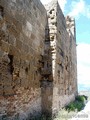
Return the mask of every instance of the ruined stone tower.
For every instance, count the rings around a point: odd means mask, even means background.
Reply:
[[[0,0],[0,120],[4,118],[8,120],[17,120],[15,119],[22,120],[29,120],[33,117],[37,116],[43,113],[46,115],[51,115],[52,117],[58,113],[59,109],[67,104],[74,99],[77,94],[77,75],[76,46],[76,42],[75,23],[74,19],[73,19],[68,16],[65,18],[63,14],[57,1],[52,1],[49,5],[43,6],[39,0]]]

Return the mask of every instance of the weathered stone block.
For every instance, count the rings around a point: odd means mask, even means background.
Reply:
[[[2,42],[1,49],[5,52],[9,52],[9,44],[3,41]]]
[[[3,91],[4,95],[14,95],[15,94],[13,89],[11,89],[13,88],[9,86],[5,86]]]
[[[13,35],[9,35],[9,43],[14,46],[16,46],[16,39]]]
[[[16,48],[20,50],[22,49],[22,41],[21,41],[17,39],[16,40]],[[23,47],[23,49],[24,49],[24,48]]]

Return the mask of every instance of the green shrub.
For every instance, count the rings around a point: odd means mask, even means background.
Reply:
[[[64,108],[66,108],[66,110],[70,111],[74,111],[75,109],[74,103],[72,102]]]
[[[82,96],[86,99],[84,100],[88,100],[88,97],[84,95]]]
[[[77,111],[79,111],[83,109],[85,105],[84,102],[75,101],[75,105],[74,103],[75,109],[77,109]]]
[[[81,102],[84,102],[85,101],[85,97],[83,96],[78,96],[74,99]]]
[[[83,109],[85,105],[85,100],[88,98],[86,96],[82,95],[83,96],[78,96],[76,97],[74,102],[72,102],[64,108],[70,112],[71,111],[75,111],[75,110],[79,111]]]

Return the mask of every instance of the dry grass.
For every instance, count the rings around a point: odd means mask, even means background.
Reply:
[[[72,112],[74,111],[68,112],[67,110],[63,109],[61,110],[60,111],[58,114],[57,118],[53,119],[56,120],[68,120],[74,117],[75,115],[76,117],[77,112],[77,111]]]

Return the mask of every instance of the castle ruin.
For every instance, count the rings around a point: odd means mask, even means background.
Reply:
[[[3,120],[5,117],[5,120],[32,120],[32,117],[40,115],[42,113],[47,115],[48,114],[52,116],[56,115],[60,109],[66,105],[71,101],[74,100],[77,93],[77,75],[76,44],[75,20],[68,16],[65,18],[61,10],[57,0],[53,0],[49,5],[43,6],[40,0],[0,0],[0,120]]]

